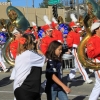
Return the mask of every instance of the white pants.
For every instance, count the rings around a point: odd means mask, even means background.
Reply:
[[[99,71],[95,71],[95,76],[96,80],[95,78],[95,84],[89,98],[89,100],[98,100],[98,98],[100,94],[100,69]]]
[[[97,100],[100,94],[100,70],[96,71],[95,72],[95,84],[89,98],[89,100]],[[98,63],[99,62],[100,64],[100,61],[96,59],[94,60]]]
[[[77,69],[78,71],[79,69],[79,71],[83,77],[84,81],[88,80],[89,78],[87,72],[86,73],[85,69],[81,64],[78,58],[77,53],[75,48],[74,50],[73,48],[72,53],[74,56],[74,60],[75,68],[73,70],[72,68],[69,74],[69,78],[72,79],[75,77]]]
[[[0,48],[0,68],[1,66],[4,71],[6,68],[6,67],[2,59],[2,52]]]

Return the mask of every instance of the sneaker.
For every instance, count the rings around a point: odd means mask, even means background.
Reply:
[[[76,82],[77,80],[73,78],[74,79],[70,79],[68,75],[67,80],[69,82]]]
[[[10,77],[10,78],[8,79],[13,81],[15,79]]]
[[[9,69],[4,69],[5,74],[8,70]]]
[[[87,84],[89,84],[93,82],[93,80],[89,79],[84,82]]]
[[[46,81],[48,80],[45,80],[41,85],[41,86],[44,90],[46,86]]]
[[[89,70],[92,74],[94,71],[93,69],[89,69]]]

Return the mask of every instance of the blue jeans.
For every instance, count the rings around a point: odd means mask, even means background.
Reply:
[[[47,100],[56,100],[56,97],[60,98],[58,99],[61,100],[68,100],[68,98],[67,94],[63,91],[54,91],[52,87],[51,90],[51,91],[47,93]]]

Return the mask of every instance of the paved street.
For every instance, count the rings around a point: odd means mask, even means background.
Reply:
[[[88,84],[84,83],[84,80],[83,82],[82,78],[78,72],[77,72],[76,76],[77,82],[71,82],[73,83],[68,82],[67,84],[66,77],[66,75],[70,72],[67,70],[63,70],[63,80],[66,85],[67,85],[71,88],[71,92],[72,93],[68,94],[69,100],[88,100],[89,95],[94,85],[94,82],[92,84]],[[0,100],[13,100],[14,96],[13,95],[13,81],[11,84],[4,86],[0,86]],[[12,70],[11,68],[10,72],[6,73],[2,72],[0,72],[0,80],[2,80],[3,79],[5,83],[6,81],[9,77],[11,73],[11,69]],[[42,99],[42,100],[46,100],[46,96],[44,92],[43,93],[43,89],[41,87]],[[45,79],[45,67],[43,67],[42,81],[41,84]],[[89,75],[92,80],[93,78],[93,82],[94,80],[94,74],[92,74],[90,73]],[[1,82],[3,81],[0,81],[0,83]]]

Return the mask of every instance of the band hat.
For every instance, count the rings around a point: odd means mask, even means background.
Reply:
[[[44,14],[43,18],[46,24],[50,25],[51,23],[47,16],[45,15]]]
[[[45,25],[40,28],[46,32],[48,30],[54,30],[49,26],[51,25]]]
[[[74,27],[78,27],[75,22],[70,22],[69,25],[71,28]]]
[[[55,28],[58,24],[58,23],[54,17],[52,19],[52,24],[51,22],[52,28]]]
[[[4,28],[2,28],[2,31],[6,31],[6,29]]]
[[[73,14],[70,14],[70,17],[73,22],[77,22],[78,21],[76,17],[75,18],[75,14],[71,13]]]
[[[100,23],[98,22],[96,22],[92,24],[91,28],[91,32],[92,32],[96,29],[100,27]]]
[[[33,28],[33,29],[37,28],[36,23],[32,22]]]

